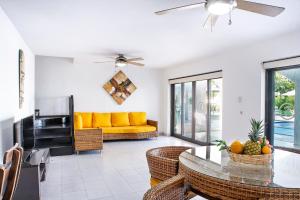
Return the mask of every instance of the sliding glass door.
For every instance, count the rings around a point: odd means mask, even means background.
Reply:
[[[195,140],[199,141],[200,142],[207,143],[207,131],[208,125],[207,126],[208,118],[207,120],[208,109],[208,95],[207,97],[208,91],[208,82],[207,80],[203,80],[201,81],[196,81],[195,104],[196,105],[194,117],[195,117]]]
[[[223,138],[222,137],[222,79],[212,79],[210,83],[210,89],[209,93],[210,99],[210,115],[209,113],[210,119],[210,141],[214,141],[217,139]]]
[[[192,82],[188,82],[183,84],[184,88],[183,97],[183,133],[182,133],[184,137],[191,138],[192,138],[192,101],[193,96],[192,91]]]
[[[182,119],[181,121],[182,107],[182,84],[175,84],[174,87],[174,108],[173,106],[174,114],[174,123],[173,130],[174,134],[181,135],[181,125]]]
[[[222,78],[216,78],[214,79],[209,79],[197,80],[171,84],[171,102],[172,106],[171,113],[171,131],[172,135],[193,142],[201,144],[208,144],[217,139],[222,138]]]
[[[275,68],[267,70],[267,88],[266,99],[267,104],[266,106],[267,110],[266,114],[267,130],[267,134],[271,141],[274,146],[283,148],[292,149],[299,151],[300,149],[300,66],[292,66],[294,67],[282,68]]]

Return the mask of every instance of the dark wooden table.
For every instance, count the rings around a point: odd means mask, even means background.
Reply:
[[[50,160],[50,153],[49,148],[44,148],[46,149],[39,149],[31,151],[25,151],[24,154],[21,172],[20,177],[15,194],[13,199],[16,200],[40,200],[40,182],[45,180],[46,176],[47,166]]]

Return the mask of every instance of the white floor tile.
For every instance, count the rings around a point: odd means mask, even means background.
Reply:
[[[78,155],[51,157],[48,173],[45,181],[41,185],[42,200],[141,200],[145,192],[150,188],[149,179],[150,177],[146,157],[146,151],[152,148],[163,146],[175,145],[196,146],[195,145],[173,137],[160,137],[157,139],[130,141],[118,141],[104,142],[104,148],[101,154],[97,151],[87,152],[83,152]]]

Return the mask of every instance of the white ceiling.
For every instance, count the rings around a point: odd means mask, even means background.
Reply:
[[[217,26],[212,33],[208,30],[203,29],[202,25],[206,16],[205,10],[200,8],[187,11],[183,11],[162,16],[158,16],[152,13],[158,10],[201,1],[191,0],[64,0],[0,0],[0,5],[10,18],[34,53],[38,55],[65,57],[86,58],[90,59],[90,56],[97,56],[99,61],[114,53],[123,53],[129,56],[144,56],[146,67],[168,67],[174,64],[209,55],[225,50],[234,46],[244,45],[295,30],[300,26],[300,0],[254,0],[257,2],[271,4],[287,8],[281,15],[275,18],[267,17],[239,10],[233,12],[233,22],[232,26],[227,25],[228,16],[224,16],[217,22]]]

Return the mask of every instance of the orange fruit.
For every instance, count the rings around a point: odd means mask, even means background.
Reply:
[[[271,154],[272,153],[272,149],[268,146],[267,145],[262,148],[262,153],[265,154]]]
[[[238,141],[234,141],[231,145],[230,148],[232,153],[241,154],[243,152],[244,146],[241,142],[237,140]]]

